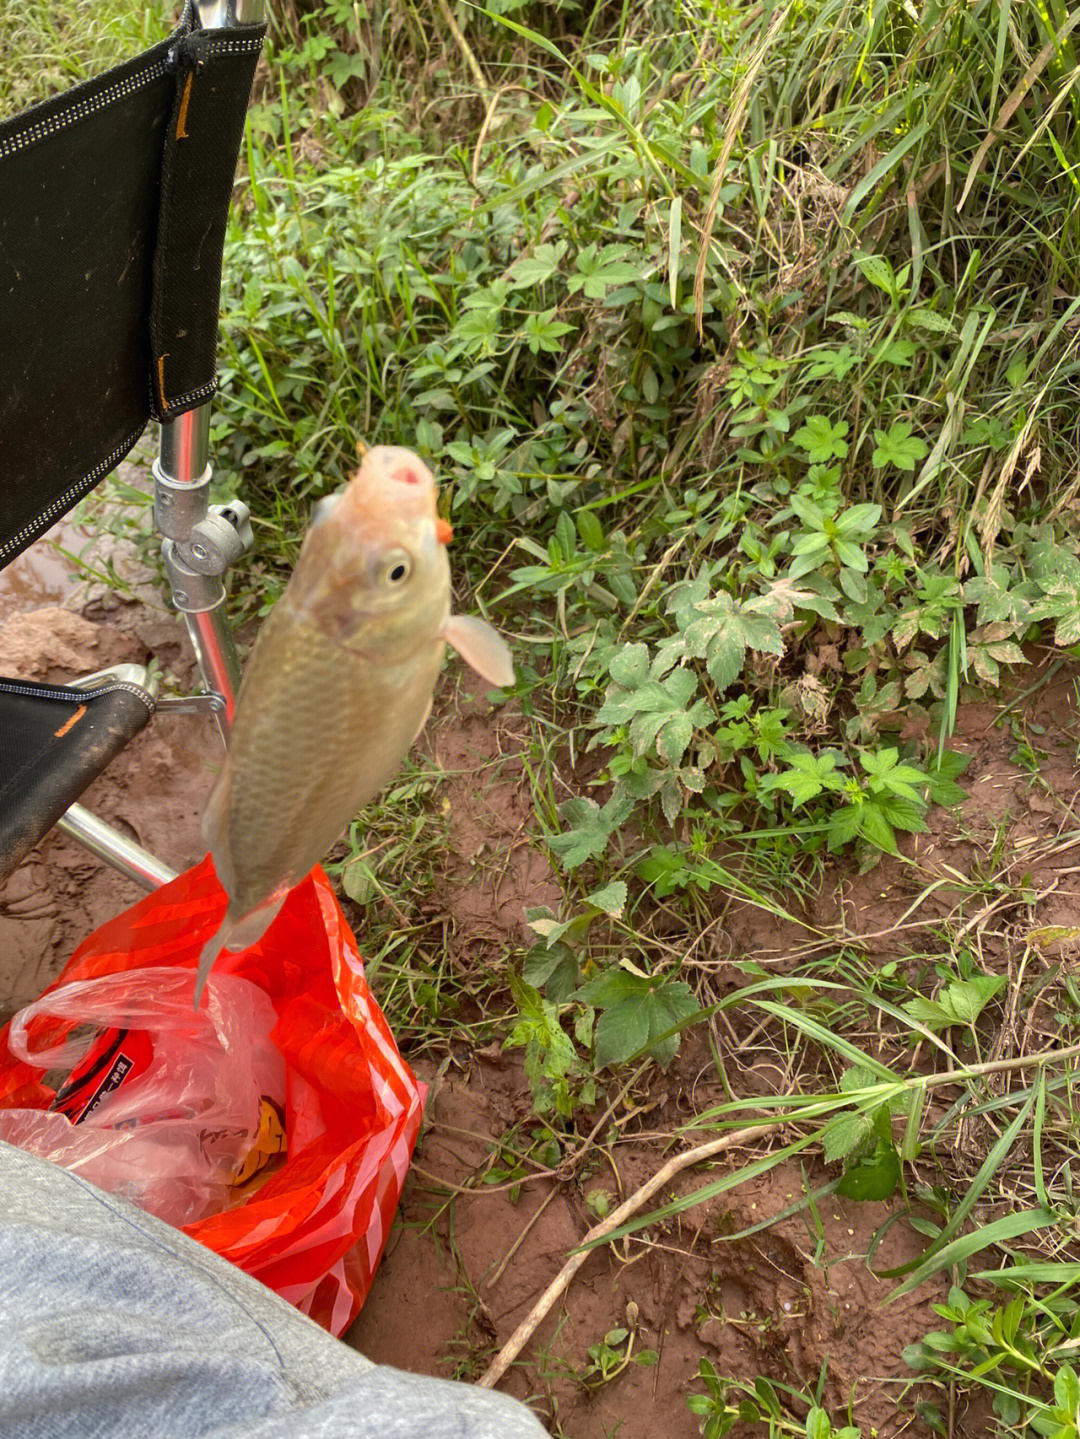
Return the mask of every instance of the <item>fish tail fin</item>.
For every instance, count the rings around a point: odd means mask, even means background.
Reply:
[[[223,949],[227,947],[227,943],[231,938],[229,921],[226,916],[217,930],[203,948],[199,958],[193,1006],[197,1011],[199,1007],[203,991],[211,969]]]
[[[193,1008],[198,1009],[209,974],[222,951],[239,952],[255,944],[267,930],[283,904],[286,894],[280,894],[244,914],[226,913],[219,927],[203,947],[198,964]]]

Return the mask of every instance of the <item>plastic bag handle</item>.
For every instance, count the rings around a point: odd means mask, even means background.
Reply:
[[[28,1030],[35,1019],[46,1017],[67,1021],[69,1025],[93,1024],[101,1028],[119,1027],[171,1031],[204,1027],[208,1016],[220,1034],[220,1008],[215,991],[218,984],[234,982],[227,977],[215,976],[207,988],[208,999],[198,1013],[193,1008],[195,973],[191,968],[158,967],[146,979],[134,980],[130,970],[69,984],[48,993],[16,1014],[9,1023],[9,1049],[19,1060],[39,1069],[70,1067],[80,1060],[88,1046],[88,1038],[71,1040],[49,1048],[31,1051]]]

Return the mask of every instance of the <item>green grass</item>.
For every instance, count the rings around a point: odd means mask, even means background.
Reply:
[[[168,35],[174,18],[168,7],[126,4],[117,0],[0,0],[0,116],[7,116],[91,76]]]
[[[348,475],[359,443],[410,443],[438,469],[456,532],[463,590],[514,638],[535,843],[550,859],[564,895],[559,908],[529,912],[535,943],[463,975],[416,916],[418,899],[438,895],[444,833],[435,774],[414,767],[353,833],[336,873],[363,910],[372,977],[409,1052],[443,1054],[454,1036],[520,1045],[543,1122],[569,1135],[642,1058],[670,1064],[687,1029],[708,1030],[730,1101],[696,1123],[722,1129],[771,1115],[778,1136],[758,1162],[823,1153],[836,1192],[921,1213],[927,1251],[898,1288],[945,1271],[956,1284],[938,1335],[912,1336],[911,1364],[946,1395],[982,1385],[994,1403],[999,1434],[1076,1434],[1072,1353],[1080,1322],[1069,1155],[1075,1147],[1073,1064],[1005,1033],[1017,1007],[1041,1006],[1062,1047],[1077,1043],[1078,993],[1065,965],[997,974],[979,948],[982,908],[1034,918],[1031,885],[1012,868],[1007,824],[980,847],[948,919],[895,933],[892,959],[876,962],[853,935],[812,928],[806,910],[834,857],[859,870],[905,854],[914,926],[934,883],[911,862],[907,838],[963,796],[964,766],[949,744],[960,704],[1014,687],[1033,658],[1074,659],[1080,639],[1077,382],[1080,375],[1080,158],[1074,17],[1061,2],[820,0],[752,7],[679,0],[626,4],[458,4],[451,13],[406,2],[375,16],[342,0],[297,0],[276,9],[267,69],[258,81],[228,244],[214,441],[218,479],[253,504],[262,564],[234,599],[239,614],[265,613],[286,578],[313,502]],[[109,6],[0,3],[0,107],[11,108],[111,57],[151,22]],[[782,975],[735,956],[743,989],[721,990],[706,939],[743,905],[785,927],[793,951]],[[716,1036],[734,1021],[774,1051],[792,1092],[772,1100],[743,1094],[721,1062]],[[698,1409],[710,1435],[751,1392],[716,1375]],[[1040,752],[1021,700],[1013,714],[1017,761],[1036,776]],[[980,1158],[959,1164],[958,1135]],[[944,1433],[941,1404],[923,1416]]]

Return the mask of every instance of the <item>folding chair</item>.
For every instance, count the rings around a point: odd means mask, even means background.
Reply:
[[[106,478],[130,451],[152,419],[161,423],[160,454],[154,465],[154,515],[173,601],[190,633],[205,689],[187,698],[158,698],[153,674],[130,664],[54,686],[0,677],[0,880],[56,825],[143,886],[153,888],[174,876],[167,866],[77,804],[82,793],[158,711],[212,709],[226,741],[239,680],[238,658],[224,617],[224,574],[252,543],[244,505],[209,506],[209,402],[213,392],[222,255],[228,208],[254,71],[265,33],[262,0],[189,0],[170,39],[57,97],[0,122],[0,569]]]

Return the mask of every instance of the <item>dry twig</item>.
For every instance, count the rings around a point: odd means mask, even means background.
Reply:
[[[582,1242],[583,1246],[590,1246],[614,1231],[682,1170],[731,1149],[743,1146],[776,1132],[778,1125],[773,1123],[758,1125],[735,1131],[675,1156],[605,1219],[591,1229]],[[592,1251],[590,1247],[583,1247],[572,1254],[562,1269],[500,1351],[478,1383],[479,1387],[494,1388],[527,1343],[536,1329],[567,1288]]]

